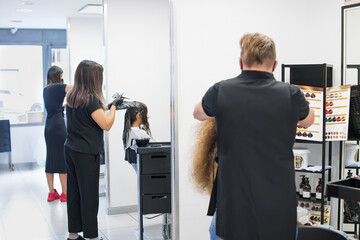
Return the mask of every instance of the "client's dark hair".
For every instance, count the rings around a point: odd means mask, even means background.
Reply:
[[[150,129],[147,114],[148,116],[148,111],[147,107],[144,103],[133,101],[133,106],[127,109],[125,115],[124,119],[124,123],[123,136],[122,135],[124,148],[126,147],[126,145],[132,125],[136,120],[136,116],[139,112],[140,113],[141,125],[141,129],[143,129],[151,137],[151,133]]]
[[[60,67],[53,65],[55,66],[50,67],[47,73],[47,84],[54,83],[60,83],[62,82],[61,77],[61,73],[62,75],[63,71]]]

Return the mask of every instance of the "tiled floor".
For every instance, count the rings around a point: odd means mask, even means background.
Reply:
[[[0,169],[0,240],[11,240],[30,239],[43,240],[63,240],[67,238],[67,224],[66,203],[62,203],[58,200],[50,203],[46,201],[48,192],[45,175],[43,167],[33,167],[31,168],[15,168],[15,171],[11,172],[7,169]],[[106,197],[100,197],[100,204],[98,217],[99,227],[99,235],[105,240],[134,240],[138,239],[137,235],[138,221],[137,213],[122,214],[116,215],[106,215],[105,210]],[[148,240],[161,240],[161,228],[162,218],[161,216],[151,220],[144,218],[145,233]],[[61,191],[60,185],[57,175],[55,175],[55,186]]]

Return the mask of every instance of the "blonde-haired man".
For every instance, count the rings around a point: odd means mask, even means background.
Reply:
[[[194,108],[194,118],[204,120],[211,116],[216,117],[219,165],[215,186],[212,193],[209,210],[209,216],[215,212],[210,230],[211,239],[242,240],[291,240],[296,238],[296,195],[292,149],[295,139],[296,127],[298,123],[305,127],[310,126],[314,120],[314,113],[309,107],[301,91],[295,86],[274,80],[273,72],[277,66],[275,42],[264,34],[258,33],[252,34],[244,34],[240,41],[241,54],[239,63],[242,73],[236,78],[221,81],[209,88],[202,100]]]

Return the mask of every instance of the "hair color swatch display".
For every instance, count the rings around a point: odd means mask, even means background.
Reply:
[[[319,203],[314,202],[305,200],[299,200],[297,205],[309,211],[310,213],[310,220],[315,223],[317,224],[321,224],[321,204]],[[330,219],[330,208],[331,210],[330,202],[326,201],[324,207],[324,225],[329,225]]]
[[[305,98],[309,103],[310,108],[314,110],[315,116],[314,124],[308,128],[304,128],[298,124],[296,139],[315,141],[323,141],[323,121],[326,125],[325,138],[326,141],[332,141],[347,140],[350,98],[350,85],[344,85],[346,86],[332,87],[327,88],[325,103],[325,119],[323,115],[324,111],[323,89],[321,88],[306,86],[298,86],[303,93]]]
[[[315,119],[314,124],[307,128],[305,128],[300,125],[298,125],[296,137],[296,139],[315,141],[322,141],[322,136],[323,124],[324,124],[322,120],[323,118],[323,89],[321,88],[305,86],[298,86],[304,95],[309,104],[309,107],[314,110],[315,115]]]

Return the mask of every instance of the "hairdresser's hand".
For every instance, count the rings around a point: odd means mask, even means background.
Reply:
[[[113,102],[109,103],[108,106],[109,111],[111,107],[113,104],[116,108],[116,110],[117,110],[121,109],[119,108],[122,104],[125,101],[123,100],[127,98],[122,95],[124,94],[119,95],[121,94],[115,93],[113,96],[113,100],[114,98]]]
[[[124,98],[122,96],[118,98],[115,98],[112,103],[113,106],[114,104],[116,108],[118,111],[118,109],[122,104],[124,102]]]
[[[114,102],[109,103],[108,105],[108,109],[109,111],[111,107],[113,104],[116,108],[116,110],[119,110],[121,105],[122,105],[123,101],[123,98],[117,98],[112,101]]]

